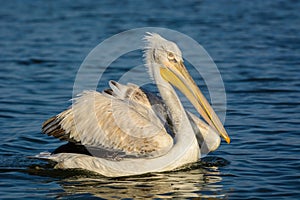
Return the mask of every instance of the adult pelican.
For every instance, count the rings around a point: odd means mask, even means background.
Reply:
[[[44,153],[36,157],[56,162],[55,168],[80,168],[99,173],[105,176],[113,177],[134,175],[155,172],[169,171],[197,161],[201,158],[201,148],[206,148],[206,152],[216,150],[220,144],[220,135],[230,144],[230,139],[218,117],[193,80],[184,66],[181,52],[176,44],[154,33],[148,33],[145,37],[146,44],[145,53],[146,65],[150,74],[159,89],[160,97],[146,91],[133,84],[123,85],[114,81],[109,81],[110,89],[105,90],[101,93],[94,91],[85,91],[75,99],[72,107],[53,117],[44,122],[42,132],[63,140],[67,140],[68,144],[58,148],[52,153]],[[185,111],[172,85],[179,89],[190,101],[206,122],[202,121],[192,113]]]

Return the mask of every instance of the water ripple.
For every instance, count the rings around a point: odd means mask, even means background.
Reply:
[[[98,2],[90,0],[86,2],[64,0],[59,3],[50,1],[29,1],[25,3],[21,1],[5,1],[0,6],[0,44],[1,48],[0,63],[0,118],[0,147],[1,199],[18,198],[58,198],[62,199],[79,198],[167,198],[176,197],[180,198],[249,199],[299,199],[300,162],[299,157],[300,91],[299,32],[299,1],[229,1],[225,3],[206,1],[165,1],[158,3],[154,1],[147,1],[140,3],[133,1],[116,1]],[[41,125],[43,121],[67,108],[71,104],[68,100],[72,98],[73,83],[78,69],[85,56],[101,41],[121,31],[142,26],[158,26],[171,28],[183,32],[195,39],[206,49],[217,64],[223,78],[227,97],[227,113],[225,125],[233,141],[230,145],[224,144],[206,160],[179,171],[113,179],[78,171],[67,171],[54,170],[43,162],[26,158],[44,151],[51,151],[63,143],[40,133]],[[112,78],[117,79],[131,67],[142,63],[141,52],[133,52],[115,61],[105,74],[98,87],[100,91],[107,86],[107,81]],[[208,94],[204,83],[200,77],[195,77],[197,84]],[[136,72],[138,82],[140,72]],[[154,89],[153,85],[149,85],[149,89]],[[192,109],[191,105],[184,106]]]

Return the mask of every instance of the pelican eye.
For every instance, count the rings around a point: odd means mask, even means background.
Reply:
[[[176,61],[174,53],[170,52],[168,52],[167,55],[169,61],[171,61],[176,62]]]

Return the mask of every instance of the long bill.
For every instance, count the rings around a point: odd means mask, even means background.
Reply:
[[[220,120],[213,109],[208,102],[192,78],[189,74],[184,65],[183,62],[165,62],[163,67],[160,68],[160,73],[163,79],[164,79],[179,89],[189,100],[204,119],[206,122],[220,134],[229,145],[230,141],[230,138]]]

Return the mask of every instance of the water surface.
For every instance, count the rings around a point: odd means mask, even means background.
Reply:
[[[1,90],[0,109],[0,193],[1,199],[18,198],[98,198],[143,197],[156,198],[179,197],[225,198],[234,199],[248,198],[271,199],[298,199],[300,190],[299,129],[300,120],[299,116],[300,82],[299,77],[300,33],[300,3],[296,1],[195,1],[178,2],[174,1],[154,1],[141,3],[140,1],[110,1],[104,2],[84,1],[23,1],[3,1],[0,8],[0,71],[0,86]],[[69,106],[75,77],[81,63],[90,50],[105,39],[121,31],[146,26],[152,26],[170,28],[188,35],[197,41],[207,50],[218,66],[225,85],[228,105],[225,126],[233,140],[230,145],[224,144],[215,152],[211,153],[209,158],[180,171],[121,178],[106,178],[80,171],[68,171],[52,170],[45,162],[28,159],[27,156],[31,156],[43,151],[50,151],[64,143],[41,134],[40,127],[44,120],[60,112]],[[131,67],[130,63],[142,63],[141,52],[124,57],[124,64],[115,63],[112,70],[107,72],[107,80],[120,75]],[[201,77],[193,77],[200,86],[205,92],[205,86]],[[185,104],[186,108],[192,109],[191,105]]]

